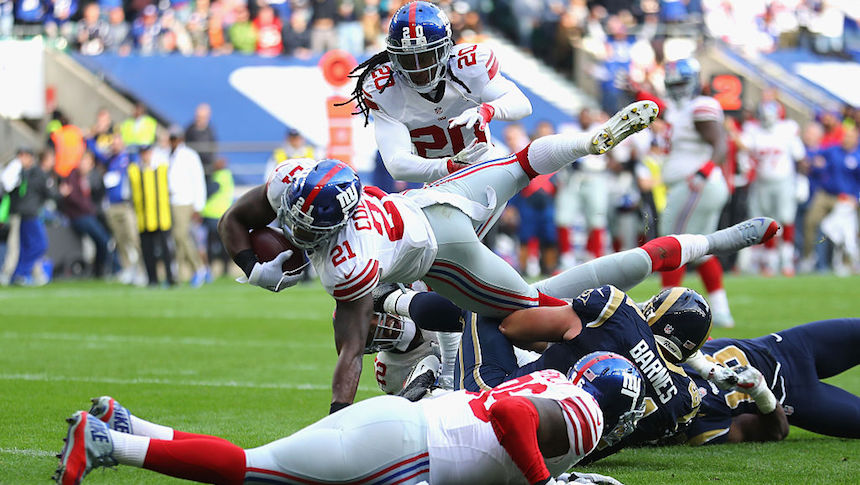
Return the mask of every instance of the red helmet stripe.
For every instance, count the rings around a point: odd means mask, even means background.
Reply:
[[[307,211],[318,194],[329,180],[340,171],[346,167],[346,164],[339,163],[330,169],[322,178],[311,191],[304,203],[302,207],[302,211]]]
[[[409,9],[409,18],[408,23],[409,21],[410,36],[412,39],[416,39],[416,22],[417,2],[411,2]]]

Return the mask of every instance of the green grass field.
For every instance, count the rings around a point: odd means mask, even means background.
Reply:
[[[335,357],[330,320],[334,302],[316,284],[276,294],[224,280],[201,289],[151,290],[96,283],[62,282],[42,288],[0,288],[0,484],[46,483],[55,468],[66,427],[63,419],[78,409],[88,409],[90,397],[109,393],[141,417],[190,432],[219,435],[247,448],[285,436],[327,414]],[[779,443],[640,449],[627,450],[589,469],[613,476],[628,484],[716,483],[837,484],[860,483],[860,441],[828,438],[793,428],[787,441]],[[753,337],[812,320],[860,315],[860,280],[818,276],[789,279],[727,278],[727,288],[738,325],[734,330],[715,330],[714,336]],[[179,483],[148,471],[124,468],[92,472],[87,483]],[[828,381],[860,395],[860,367]],[[372,360],[367,359],[357,399],[364,399],[378,394],[371,372]],[[640,301],[658,289],[653,278],[631,293]]]

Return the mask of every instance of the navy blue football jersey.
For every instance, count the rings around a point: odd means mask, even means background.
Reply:
[[[492,387],[506,380],[524,375],[537,370],[550,368],[565,372],[581,357],[591,352],[601,350],[611,351],[624,356],[636,364],[647,382],[646,412],[632,437],[638,442],[650,441],[677,433],[697,412],[700,400],[698,388],[681,367],[673,365],[664,359],[643,314],[627,294],[612,286],[608,286],[587,290],[572,301],[573,309],[582,321],[583,331],[572,340],[552,345],[534,362],[518,368],[511,342],[498,330],[499,320],[475,316],[467,318],[460,350],[458,368],[455,374],[456,385],[467,390],[479,391],[486,386]]]

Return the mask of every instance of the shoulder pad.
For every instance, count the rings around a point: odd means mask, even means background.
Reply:
[[[456,44],[452,50],[452,57],[449,61],[449,67],[453,74],[465,82],[469,82],[485,84],[494,78],[499,72],[499,63],[497,58],[491,49],[486,44]]]
[[[390,62],[376,66],[367,77],[362,87],[365,102],[369,108],[376,110],[380,110],[380,98],[384,93],[389,92],[389,88],[395,87],[396,77]]]

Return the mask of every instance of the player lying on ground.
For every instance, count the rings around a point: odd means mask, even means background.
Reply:
[[[93,468],[119,464],[141,467],[178,478],[213,483],[359,483],[442,484],[555,484],[557,477],[593,450],[601,435],[629,433],[644,408],[644,383],[634,365],[622,357],[605,351],[587,355],[565,374],[552,370],[537,372],[481,393],[451,392],[440,398],[413,403],[397,396],[382,396],[371,398],[328,416],[290,436],[247,451],[221,438],[182,432],[138,418],[110,397],[96,398],[89,414],[81,410],[68,419],[70,424],[55,478],[60,485],[77,484]],[[619,483],[606,476],[587,475],[579,483]]]
[[[700,411],[679,441],[693,445],[751,441],[780,441],[789,433],[789,424],[824,435],[860,439],[860,397],[821,381],[844,372],[860,363],[860,319],[849,318],[812,322],[753,339],[713,339],[704,344],[702,351],[710,360],[734,369],[739,377],[738,386],[724,391],[694,376],[703,393]]]
[[[484,162],[461,170],[424,188],[390,195],[370,186],[365,191],[354,171],[343,163],[327,159],[304,172],[302,162],[279,165],[267,184],[248,191],[222,218],[218,228],[227,250],[252,283],[275,291],[289,284],[281,268],[282,258],[260,264],[251,248],[249,230],[264,227],[277,218],[292,244],[307,251],[324,287],[337,300],[334,330],[338,357],[332,382],[332,412],[353,402],[361,370],[363,349],[373,308],[371,292],[379,282],[410,283],[424,278],[437,291],[462,307],[491,316],[502,317],[515,310],[546,304],[564,304],[528,285],[516,271],[480,242],[478,234],[497,208],[527,185],[532,177],[557,171],[587,153],[604,153],[631,134],[646,128],[658,114],[655,103],[646,100],[624,108],[594,132],[545,136],[519,152],[506,158]]]
[[[655,272],[672,271],[706,255],[735,252],[745,247],[770,240],[778,230],[778,225],[768,218],[755,218],[707,235],[677,235],[660,237],[647,242],[641,247],[598,258],[585,264],[568,269],[554,277],[533,284],[539,292],[558,298],[574,298],[588,289],[610,284],[626,291],[643,281],[647,276]],[[461,333],[465,324],[475,318],[470,312],[462,310],[448,300],[433,293],[421,293],[410,290],[398,291],[396,286],[388,284],[387,289],[381,286],[374,290],[375,311],[413,318],[421,329]],[[389,351],[377,357],[377,378],[385,381],[384,392],[396,393],[413,366],[424,357],[413,354],[409,356]],[[459,337],[451,349],[443,337],[444,333],[439,338],[443,371],[439,383],[444,388],[449,381],[453,385]],[[416,332],[407,326],[408,338],[401,335],[397,350],[402,353]],[[478,317],[480,321],[490,317]],[[499,325],[497,321],[488,325]]]

